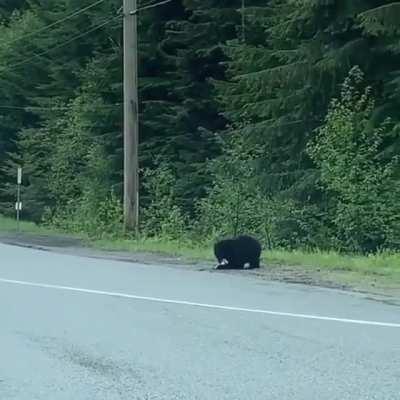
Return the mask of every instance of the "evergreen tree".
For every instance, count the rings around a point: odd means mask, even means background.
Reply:
[[[269,150],[265,156],[264,168],[266,189],[274,193],[285,193],[303,201],[311,195],[320,202],[315,185],[317,175],[304,150],[313,130],[321,124],[330,98],[337,92],[338,85],[353,65],[360,65],[366,72],[368,80],[377,90],[383,80],[385,89],[378,102],[385,105],[387,115],[388,108],[397,107],[396,93],[398,61],[392,42],[382,35],[372,36],[377,33],[376,17],[384,18],[387,8],[373,9],[377,1],[351,1],[344,3],[340,1],[298,1],[295,6],[291,0],[271,0],[268,6],[247,9],[247,25],[250,32],[260,32],[260,26],[265,27],[259,35],[248,35],[245,43],[233,43],[226,47],[226,52],[231,58],[229,65],[230,82],[218,84],[225,112],[234,125],[239,122],[247,122],[246,127],[242,129],[243,134],[252,136],[255,143],[264,143]],[[394,18],[386,32],[392,35],[397,30],[393,28]],[[390,8],[398,8],[393,3]],[[382,5],[388,1],[380,1]]]
[[[158,156],[171,163],[178,178],[176,182],[177,195],[186,210],[193,210],[194,199],[204,196],[204,188],[210,180],[204,169],[204,164],[218,153],[218,146],[214,139],[213,132],[223,129],[227,121],[220,115],[210,79],[223,79],[225,70],[221,63],[225,58],[220,45],[237,36],[236,28],[240,19],[236,9],[240,1],[192,1],[174,2],[169,8],[161,8],[153,12],[165,18],[160,34],[151,36],[153,40],[159,42],[159,46],[153,45],[158,50],[151,60],[161,62],[163,67],[154,70],[158,77],[142,79],[143,85],[142,146],[143,164],[151,167]]]
[[[121,17],[115,19],[117,8],[110,3],[93,6],[90,13],[84,13],[59,24],[54,23],[77,11],[79,5],[74,1],[63,1],[46,1],[34,4],[25,12],[12,18],[9,24],[3,26],[5,39],[0,48],[1,58],[4,64],[3,77],[9,83],[0,88],[6,92],[3,98],[12,107],[21,107],[21,119],[15,119],[16,111],[6,117],[7,109],[0,109],[3,120],[7,123],[7,117],[14,118],[19,124],[8,124],[8,130],[1,133],[5,136],[1,178],[3,210],[9,208],[12,203],[16,165],[22,165],[24,169],[24,193],[28,215],[38,219],[42,213],[45,205],[50,206],[50,199],[56,197],[58,193],[51,193],[47,182],[54,177],[49,176],[51,164],[49,154],[57,154],[58,132],[53,133],[57,127],[62,132],[61,128],[63,121],[68,120],[68,112],[74,99],[79,93],[79,87],[87,82],[86,65],[100,53],[103,63],[103,69],[111,66],[113,61],[121,56],[116,50],[121,28]],[[120,102],[121,96],[109,95],[110,89],[103,90],[100,81],[97,87],[106,104],[118,97]],[[109,73],[116,70],[110,69],[105,77],[115,79]],[[97,112],[96,119],[105,114],[102,110]],[[79,3],[81,7],[93,4],[87,0],[86,4]],[[92,99],[87,98],[88,109]],[[111,54],[111,60],[107,59],[107,54]],[[10,154],[5,161],[5,153]],[[51,28],[47,28],[49,24],[54,24]],[[110,43],[115,43],[114,48]],[[24,40],[29,37],[29,41]]]
[[[12,13],[19,10],[25,6],[27,2],[26,0],[1,0],[0,3],[0,18],[7,21],[10,17]]]
[[[250,153],[262,149],[262,153],[250,168],[264,191],[257,192],[259,196],[268,194],[268,204],[291,204],[284,222],[274,225],[274,243],[285,243],[281,239],[290,237],[290,245],[328,246],[321,242],[322,231],[333,229],[334,222],[329,212],[334,196],[319,187],[322,166],[310,159],[305,149],[325,120],[329,102],[352,66],[359,65],[377,101],[367,123],[377,127],[389,116],[392,120],[382,134],[379,161],[383,166],[400,151],[399,96],[399,3],[387,0],[312,0],[174,0],[139,14],[139,31],[140,165],[145,168],[161,164],[168,172],[168,180],[172,185],[169,201],[178,203],[177,210],[193,211],[196,200],[203,197],[212,180],[208,168],[209,160],[224,154],[216,162],[222,168],[230,154],[228,137],[222,150],[216,137],[221,131],[246,144]],[[0,2],[0,97],[0,212],[11,212],[15,197],[16,165],[24,166],[24,203],[29,217],[38,221],[44,212],[59,224],[89,212],[88,204],[95,202],[105,220],[118,218],[117,198],[122,196],[122,15],[114,19],[121,5],[120,0],[97,2],[90,0],[22,0]],[[147,172],[142,178],[142,206],[156,204]],[[91,215],[101,229],[110,230],[113,224],[102,225],[96,215]],[[65,18],[83,7],[84,12],[71,18]],[[188,221],[179,211],[179,221]],[[150,4],[139,0],[139,6]],[[312,236],[316,229],[318,238]]]

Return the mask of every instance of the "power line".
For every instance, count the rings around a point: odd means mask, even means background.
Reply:
[[[174,0],[163,0],[163,1],[145,6],[137,8],[137,9],[130,12],[130,15],[134,15],[138,13],[139,12],[157,7],[171,2]]]
[[[98,5],[105,1],[106,0],[99,0],[94,3],[83,8],[77,10],[63,18],[56,21],[42,28],[35,31],[22,36],[13,40],[8,43],[12,44],[21,40],[34,36],[62,23],[77,16]]]
[[[105,26],[115,20],[120,18],[122,16],[118,15],[98,25],[93,26],[92,28],[80,34],[76,35],[70,39],[62,43],[42,52],[38,53],[33,53],[32,56],[37,58],[41,58],[42,56],[47,54],[62,47],[97,30]],[[31,59],[26,59],[22,61],[12,65],[8,65],[3,68],[13,69],[18,67],[32,62]]]
[[[92,8],[105,1],[106,0],[99,0],[86,7],[80,9],[76,11],[62,19],[58,20],[53,23],[46,26],[36,31],[18,38],[8,43],[12,44],[20,40],[28,38],[38,34],[66,21]],[[41,59],[45,55],[66,45],[99,29],[103,27],[112,21],[120,17],[120,15],[115,16],[115,17],[108,20],[103,23],[96,26],[81,34],[77,35],[70,39],[60,44],[42,52],[38,53],[32,53],[32,56]],[[134,15],[141,11],[151,9],[171,2],[174,0],[163,0],[163,1],[138,8],[135,10],[130,12],[131,15]],[[31,59],[26,59],[22,61],[5,67],[8,69],[13,69],[26,64],[32,63]],[[117,11],[117,15],[122,11],[122,7]]]
[[[50,107],[36,106],[8,106],[0,105],[0,109],[4,109],[28,111],[32,110],[33,111],[67,111],[73,109],[73,107],[71,106]],[[91,106],[95,109],[115,109],[122,106],[124,104],[122,103],[117,103],[115,104]]]

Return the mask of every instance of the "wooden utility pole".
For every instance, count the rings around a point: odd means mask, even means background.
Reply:
[[[124,130],[124,219],[125,231],[138,232],[139,214],[139,205],[138,142],[139,129],[138,118],[138,76],[137,67],[138,63],[137,17],[137,0],[123,0],[124,28]]]

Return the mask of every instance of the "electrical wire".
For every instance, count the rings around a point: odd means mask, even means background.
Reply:
[[[40,29],[17,38],[9,42],[8,43],[8,44],[12,44],[21,40],[35,36],[54,27],[85,12],[94,7],[100,4],[106,0],[99,0],[87,6],[77,10],[63,18],[56,21]]]
[[[154,8],[171,2],[174,0],[163,0],[165,1],[160,1],[160,2],[137,8],[137,9],[130,12],[130,15],[134,15],[142,11]]]
[[[115,20],[120,19],[121,15],[117,15],[98,25],[93,26],[92,28],[80,34],[76,35],[70,39],[62,43],[42,52],[38,53],[33,53],[32,56],[37,58],[41,58],[45,55],[64,46],[93,32],[105,26]],[[12,65],[8,65],[3,68],[13,69],[18,67],[32,62],[31,59],[26,59],[22,61]]]
[[[21,40],[32,37],[45,31],[47,31],[53,27],[58,25],[81,14],[90,9],[104,2],[106,0],[99,0],[70,14],[65,17],[54,22],[40,29],[15,39],[7,43],[12,44]],[[94,26],[90,29],[80,34],[76,35],[70,39],[45,51],[38,53],[33,53],[32,56],[43,60],[43,56],[66,45],[91,33],[105,26],[115,20],[120,18],[124,7],[122,7],[117,11],[117,15],[98,25]],[[164,0],[157,3],[146,5],[130,12],[130,15],[134,15],[141,11],[151,9],[171,2],[174,0]],[[68,109],[65,107],[57,107],[53,108],[39,107],[24,107],[4,106],[0,106],[0,109],[19,109],[24,110],[28,109],[45,110],[55,110]],[[29,63],[33,64],[31,59],[26,59],[22,61],[2,68],[4,72],[5,68],[10,70]]]
[[[35,106],[8,106],[0,105],[0,109],[4,109],[28,111],[67,111],[71,109],[73,108],[70,106],[51,107]],[[123,105],[123,103],[115,103],[117,104],[112,104],[106,105],[108,104],[94,106],[95,109],[114,109],[119,107]]]
[[[114,20],[120,18],[120,14],[123,8],[121,7],[117,13],[118,15],[108,20],[103,23],[96,26],[81,34],[75,36],[67,41],[64,42],[49,49],[39,53],[33,53],[32,56],[40,59],[45,55],[66,45],[97,30],[103,27]],[[86,7],[80,9],[71,14],[64,18],[54,22],[41,29],[16,39],[14,41],[8,42],[11,44],[22,39],[33,36],[57,25],[80,14],[97,5],[105,1],[106,0],[99,0]],[[157,3],[141,7],[133,11],[129,14],[134,15],[140,11],[147,10],[153,8],[172,2],[174,0],[164,0]],[[31,59],[27,59],[22,61],[6,67],[8,70],[13,69],[26,64],[32,63]]]

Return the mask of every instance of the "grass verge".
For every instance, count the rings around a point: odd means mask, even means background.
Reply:
[[[324,252],[318,251],[314,252],[292,251],[293,252],[275,250],[270,252],[266,257],[266,263],[274,265],[278,268],[282,266],[290,266],[299,267],[309,272],[317,272],[322,277],[339,283],[351,285],[360,288],[373,287],[389,289],[393,289],[400,294],[400,253],[383,253],[369,256],[351,255],[345,255],[334,252]]]
[[[32,222],[21,221],[19,225],[19,232],[23,233],[40,234],[53,234],[56,232],[54,231],[38,225]],[[7,218],[0,215],[0,233],[7,233],[11,234],[13,233],[17,233],[17,223],[15,219]]]
[[[154,253],[182,258],[194,261],[202,260],[207,261],[212,261],[214,257],[210,246],[196,246],[191,243],[185,242],[157,239],[141,239],[133,241],[126,239],[102,239],[98,240],[92,241],[92,245],[97,248],[100,249],[116,251],[139,252],[143,252]]]
[[[290,252],[286,251],[271,251],[267,258],[271,262],[276,264],[310,266],[316,266],[321,269],[327,269],[344,272],[349,271],[353,271],[365,274],[383,276],[394,272],[400,274],[400,253],[385,253],[367,256],[347,255],[340,254],[336,252],[308,252],[294,251]]]
[[[263,264],[277,268],[284,266],[299,267],[306,269],[310,272],[314,270],[321,273],[329,273],[331,278],[333,274],[347,276],[349,281],[356,281],[357,277],[361,279],[384,279],[400,287],[400,254],[394,254],[384,253],[370,256],[344,255],[334,252],[325,252],[317,251],[313,252],[295,251],[273,250],[264,252]],[[199,245],[195,246],[189,243],[174,241],[169,241],[144,239],[139,241],[119,240],[99,240],[94,242],[94,246],[100,249],[134,252],[145,252],[156,253],[180,257],[196,261],[197,260],[214,261],[211,244]]]
[[[345,255],[334,252],[313,252],[275,250],[264,252],[263,263],[276,270],[285,267],[290,267],[299,271],[304,271],[312,274],[316,273],[328,279],[342,283],[353,284],[363,283],[368,285],[372,283],[378,286],[400,289],[400,253],[394,254],[385,253],[369,256]],[[187,242],[150,239],[141,239],[136,241],[125,239],[114,239],[88,240],[81,236],[91,247],[101,250],[128,252],[136,253],[141,252],[170,256],[193,261],[214,261],[211,243],[198,244]],[[30,223],[22,222],[20,226],[20,232],[35,235],[58,236],[63,234],[60,232]],[[16,233],[16,221],[0,216],[0,233]]]

